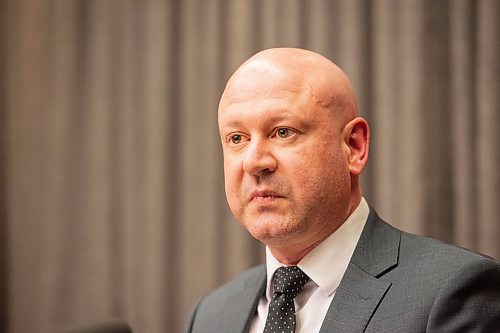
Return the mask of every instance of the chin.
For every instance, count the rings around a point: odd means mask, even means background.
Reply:
[[[283,242],[288,240],[292,238],[296,235],[299,229],[296,225],[290,225],[289,221],[283,221],[283,219],[257,219],[245,225],[248,231],[253,237],[262,242],[266,244],[270,243]]]

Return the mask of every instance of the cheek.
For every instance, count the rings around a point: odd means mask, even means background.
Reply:
[[[224,161],[224,178],[225,190],[228,203],[232,211],[235,213],[239,206],[241,206],[240,202],[240,198],[241,174],[241,168],[238,168],[236,163]]]
[[[331,147],[314,147],[306,153],[305,152],[295,157],[295,162],[290,170],[290,176],[294,179],[295,187],[299,194],[304,197],[321,197],[334,195],[341,191],[345,191],[349,181],[349,171],[347,163],[340,149],[336,150]],[[299,163],[296,161],[302,161]]]

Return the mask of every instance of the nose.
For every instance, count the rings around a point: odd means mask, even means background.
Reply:
[[[247,174],[257,175],[263,172],[274,172],[277,166],[277,162],[266,143],[261,141],[254,141],[247,147],[244,158],[243,163],[243,169]]]

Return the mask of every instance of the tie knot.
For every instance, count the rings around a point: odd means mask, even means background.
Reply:
[[[296,296],[309,279],[309,278],[301,269],[296,266],[289,266],[287,267],[282,267],[278,268],[274,274],[273,279],[274,287],[276,292],[285,294],[293,299]]]

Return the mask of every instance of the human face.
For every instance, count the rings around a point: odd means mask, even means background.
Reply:
[[[251,84],[235,89],[235,93],[226,92],[219,109],[219,126],[223,148],[226,197],[232,212],[254,237],[271,246],[280,246],[284,244],[291,246],[314,246],[338,228],[346,216],[349,204],[350,177],[347,158],[348,148],[344,142],[343,127],[333,112],[314,99],[310,89],[304,86],[272,81],[261,85]]]

